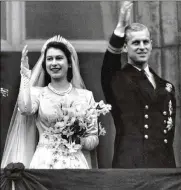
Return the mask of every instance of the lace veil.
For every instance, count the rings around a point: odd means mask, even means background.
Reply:
[[[7,136],[5,145],[1,164],[1,168],[5,168],[9,163],[14,162],[20,162],[24,164],[26,168],[28,168],[34,153],[36,144],[36,133],[35,116],[33,115],[29,116],[21,115],[20,111],[18,111],[18,104],[16,103],[13,114],[11,120]],[[78,57],[76,52],[74,48],[70,42],[69,42],[64,38],[60,36],[54,36],[46,41],[42,48],[41,55],[31,72],[31,77],[30,82],[31,86],[44,86],[44,71],[42,68],[42,64],[44,57],[44,52],[48,43],[55,41],[57,42],[64,43],[70,51],[71,53],[72,65],[72,69],[73,77],[71,82],[74,87],[79,88],[83,88],[84,90],[85,86],[84,83],[80,75]]]

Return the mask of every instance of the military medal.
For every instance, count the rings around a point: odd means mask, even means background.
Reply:
[[[168,117],[167,123],[167,127],[165,127],[169,130],[167,131],[171,130],[172,126],[173,128],[173,121],[171,116],[173,112],[172,101],[170,100],[168,104],[169,116],[171,117]]]
[[[167,125],[166,129],[167,128],[169,132],[171,130],[173,126],[173,122],[172,117],[168,117]]]
[[[170,99],[169,104],[169,112],[170,116],[171,116],[173,112],[172,101]]]
[[[172,90],[172,85],[170,83],[166,83],[166,85],[165,89],[169,92],[173,91]]]

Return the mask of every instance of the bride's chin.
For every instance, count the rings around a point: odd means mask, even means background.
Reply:
[[[51,78],[54,79],[59,79],[63,78],[62,74],[58,73],[56,74],[51,74]]]

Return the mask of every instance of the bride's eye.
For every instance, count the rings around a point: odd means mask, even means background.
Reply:
[[[53,58],[51,57],[47,57],[46,60],[49,61],[53,60]]]
[[[58,56],[57,55],[56,60],[62,60],[63,58],[63,56]]]

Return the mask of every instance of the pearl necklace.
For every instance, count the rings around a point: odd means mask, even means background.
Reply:
[[[62,92],[59,91],[53,88],[49,82],[48,87],[52,92],[53,92],[58,95],[63,96],[66,94],[70,93],[70,91],[71,91],[73,87],[71,83],[69,83],[70,85],[68,89]]]

